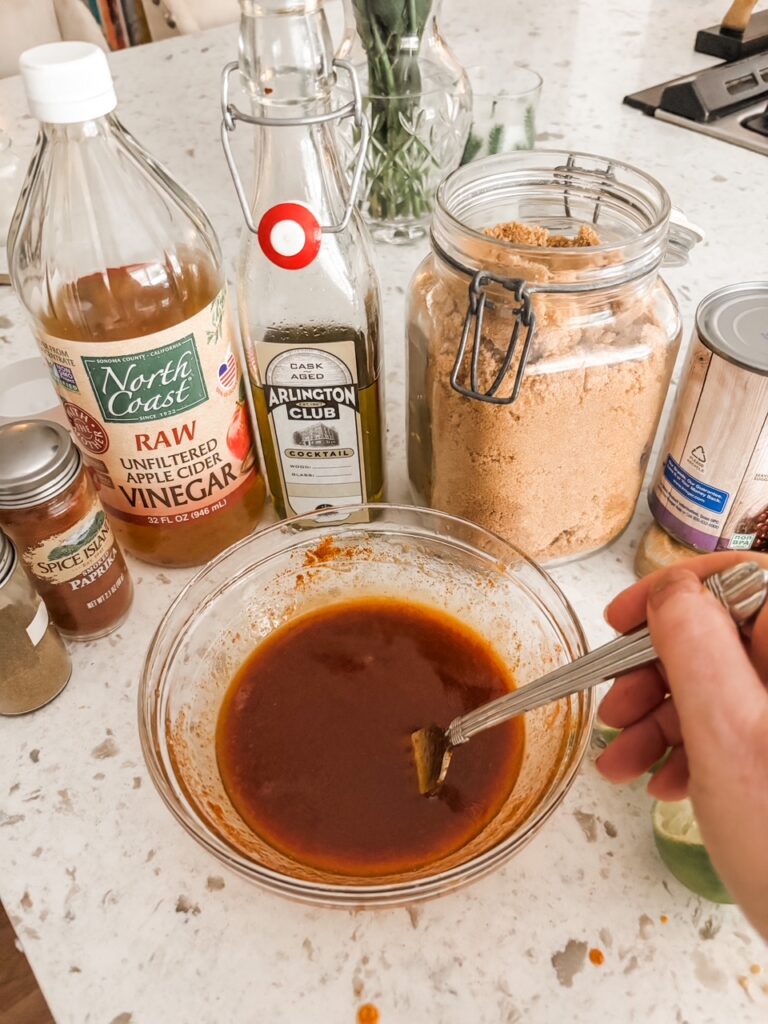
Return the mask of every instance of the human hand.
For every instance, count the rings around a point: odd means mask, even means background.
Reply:
[[[671,748],[668,758],[648,784],[649,794],[666,801],[690,798],[709,854],[725,885],[758,930],[768,940],[768,656],[768,605],[753,622],[748,638],[742,637],[727,612],[699,581],[739,561],[758,561],[768,569],[768,557],[749,552],[704,555],[651,575],[615,598],[605,613],[610,624],[623,633],[647,621],[660,664],[639,669],[617,680],[601,705],[600,716],[606,724],[623,730],[596,762],[601,773],[612,782],[626,782],[643,774]]]

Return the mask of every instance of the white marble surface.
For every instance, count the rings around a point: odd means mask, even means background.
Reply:
[[[155,794],[141,760],[136,726],[136,688],[142,657],[155,623],[188,574],[133,565],[139,595],[129,624],[105,641],[73,648],[76,669],[68,689],[49,707],[28,718],[0,720],[0,894],[59,1024],[299,1024],[353,1024],[361,1002],[376,1003],[383,1024],[593,1023],[604,1018],[648,1024],[713,1024],[768,1020],[768,952],[736,910],[704,904],[668,876],[653,850],[648,799],[641,786],[613,789],[600,780],[589,757],[564,804],[538,839],[504,869],[460,893],[414,909],[356,913],[310,910],[262,893],[221,869],[177,827]],[[691,51],[695,29],[722,16],[724,0],[615,0],[553,0],[546,4],[491,0],[473,6],[446,0],[444,30],[464,63],[527,61],[545,76],[540,126],[548,146],[570,146],[628,160],[655,174],[708,237],[690,267],[667,274],[689,323],[695,302],[716,285],[768,274],[767,159],[648,119],[620,104],[623,94],[708,63]],[[114,56],[123,121],[205,204],[232,259],[241,223],[218,143],[217,71],[235,55],[235,32],[229,29]],[[420,249],[377,251],[385,295],[390,460],[395,498],[403,490],[402,305],[409,275],[420,254]],[[600,613],[608,598],[631,580],[631,552],[648,516],[642,510],[626,535],[605,553],[556,571],[594,643],[609,635]],[[7,288],[0,291],[0,366],[34,352],[33,341]],[[35,126],[24,115],[19,82],[0,82],[0,120],[21,153],[29,153]],[[597,968],[584,956],[591,946],[604,950],[605,964]]]

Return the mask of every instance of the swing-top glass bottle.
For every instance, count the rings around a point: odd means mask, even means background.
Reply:
[[[231,63],[224,71],[222,140],[246,221],[238,272],[238,306],[259,429],[274,504],[280,516],[318,512],[328,520],[336,507],[383,499],[382,374],[380,344],[380,298],[367,232],[353,203],[360,173],[348,186],[339,156],[334,124],[342,117],[352,118],[360,143],[359,173],[368,133],[352,68],[335,60],[322,0],[242,0],[239,68],[252,113],[241,112],[229,96],[230,78],[239,66]],[[250,200],[246,197],[229,143],[238,121],[249,123],[255,131],[255,180]],[[352,76],[354,100],[346,104],[334,100],[333,91],[337,73]]]

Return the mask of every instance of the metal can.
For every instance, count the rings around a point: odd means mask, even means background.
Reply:
[[[768,282],[754,282],[724,287],[707,296],[697,309],[694,338],[649,496],[649,504],[656,521],[673,537],[700,551],[729,550],[768,550]]]

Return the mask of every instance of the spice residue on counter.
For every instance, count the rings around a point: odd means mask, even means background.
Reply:
[[[380,1014],[376,1006],[370,1003],[368,1003],[361,1006],[357,1012],[357,1024],[377,1024],[380,1020]]]

